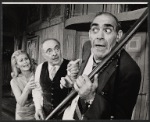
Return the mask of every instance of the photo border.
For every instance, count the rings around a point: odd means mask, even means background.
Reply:
[[[0,5],[0,17],[1,15],[0,24],[0,36],[1,34],[0,39],[0,51],[1,49],[0,54],[0,70],[1,68],[2,69],[2,63],[3,65],[2,60],[3,45],[2,32],[3,28],[2,27],[2,2],[27,2],[25,1],[32,2],[49,2],[49,0],[42,0],[44,1],[40,0],[25,0],[19,1],[21,0],[17,1],[19,0],[14,1],[16,0],[5,0],[1,2]],[[148,7],[150,10],[150,5],[148,0],[140,0],[142,1],[138,0],[139,1],[131,0],[126,1],[128,0],[125,1],[130,2],[140,2],[138,1],[143,2],[148,2]],[[147,120],[117,120],[120,122],[121,121],[125,122],[132,121],[140,121],[138,122],[145,121],[149,121]],[[90,1],[80,0],[76,0],[75,2],[97,2],[100,0],[95,0],[91,1],[91,0]],[[52,1],[55,2],[73,2],[72,0],[65,1],[63,0],[64,1],[58,0],[59,1],[55,0],[51,0],[52,3]],[[2,71],[2,70],[1,70],[0,74],[1,81],[3,80]],[[107,121],[109,122],[110,120],[95,120],[96,121],[107,122]],[[150,33],[149,29],[150,25],[150,21],[148,21],[148,33]],[[1,99],[2,97],[2,90],[0,93]],[[110,0],[108,1],[104,1],[107,2],[113,2]],[[123,1],[116,1],[119,2],[125,2]],[[0,84],[2,88],[2,82]],[[92,122],[94,121],[92,120],[88,120]],[[116,120],[112,120],[110,121],[118,121]],[[149,18],[150,16],[150,11],[149,13]],[[149,37],[150,40],[150,35],[148,35]],[[149,46],[150,48],[150,44],[149,42]],[[0,110],[1,112],[1,108],[0,106]],[[150,58],[149,56],[148,58]]]

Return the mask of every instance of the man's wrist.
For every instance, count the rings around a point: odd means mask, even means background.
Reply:
[[[32,91],[26,87],[25,87],[23,91],[23,92],[28,94]]]
[[[94,100],[95,96],[96,93],[94,93],[90,99],[85,100],[85,102],[91,105]]]
[[[71,77],[70,75],[66,75],[66,77],[70,78],[68,80],[69,80],[74,83],[77,80]],[[72,86],[70,86],[71,89],[73,87],[73,83]],[[66,79],[67,80],[67,79]]]
[[[41,109],[42,111],[42,106],[41,105],[37,105],[35,106],[36,110],[37,111]]]

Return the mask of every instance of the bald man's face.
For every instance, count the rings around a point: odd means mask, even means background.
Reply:
[[[52,65],[58,65],[61,61],[62,57],[61,54],[60,45],[58,44],[59,43],[54,40],[49,40],[45,42],[44,42],[42,46],[42,53],[44,58]]]
[[[117,24],[115,20],[112,16],[103,14],[104,15],[97,16],[93,21],[91,25],[91,28],[89,32],[89,39],[90,37],[92,47],[91,50],[93,52],[95,60],[102,60],[105,56],[109,54],[112,49],[121,36],[119,36],[118,32],[116,30]]]

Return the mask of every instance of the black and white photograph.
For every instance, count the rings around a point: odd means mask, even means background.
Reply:
[[[2,39],[2,77],[1,120],[15,121],[16,120],[26,120],[30,121],[37,120],[112,120],[149,120],[149,46],[148,21],[149,15],[149,7],[148,2],[2,2],[1,7],[2,31],[1,35]]]

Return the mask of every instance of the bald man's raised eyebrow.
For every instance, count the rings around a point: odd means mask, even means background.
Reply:
[[[90,27],[94,26],[98,26],[98,24],[96,23],[91,23]]]
[[[114,26],[110,24],[104,24],[105,27],[112,27],[114,30]]]
[[[114,26],[110,24],[104,24],[105,27],[112,27],[114,30]],[[100,26],[96,23],[92,23],[90,27],[95,26]]]

